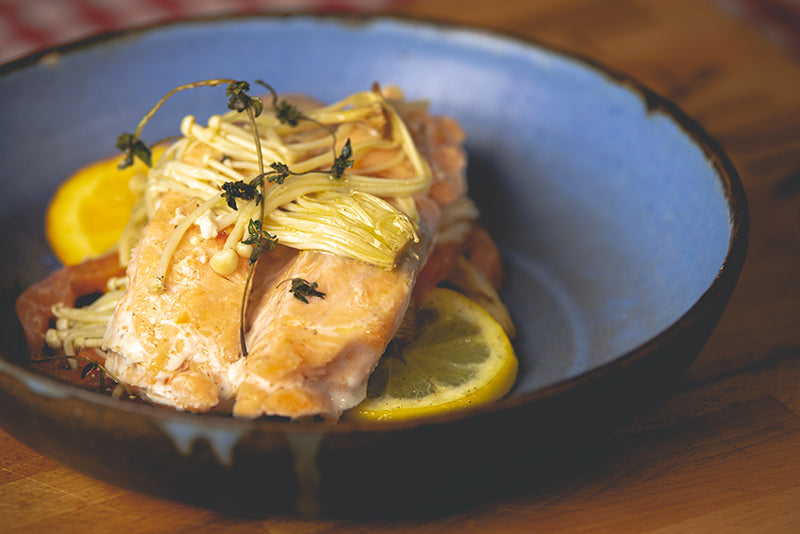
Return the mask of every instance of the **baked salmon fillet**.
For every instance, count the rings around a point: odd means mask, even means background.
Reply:
[[[246,338],[249,351],[233,411],[235,416],[246,417],[277,414],[295,418],[316,415],[338,418],[341,412],[361,402],[365,398],[367,380],[382,353],[396,331],[408,305],[418,260],[410,258],[391,272],[353,259],[312,251],[294,252],[293,258],[267,287],[251,297],[249,329]],[[295,277],[318,281],[325,298],[311,298],[305,303],[292,296],[285,288],[285,281]]]
[[[433,116],[420,106],[411,106],[399,112],[430,177],[424,189],[404,199],[387,194],[384,200],[398,210],[411,210],[417,237],[398,254],[396,263],[387,267],[312,247],[284,246],[279,235],[278,245],[257,258],[249,281],[250,260],[241,253],[222,275],[212,267],[212,260],[224,247],[234,229],[231,225],[211,233],[199,222],[188,227],[169,258],[168,268],[163,272],[165,247],[176,227],[202,202],[183,186],[160,190],[152,213],[131,256],[127,271],[128,285],[111,318],[104,337],[107,369],[149,401],[188,411],[205,412],[224,405],[238,417],[280,416],[295,419],[317,416],[333,419],[365,399],[368,378],[400,325],[413,294],[416,280],[437,240],[437,232],[443,212],[466,195],[463,133],[454,120]],[[395,146],[382,142],[390,128],[386,110],[379,110],[345,131],[355,147],[351,173],[367,172],[391,184],[413,179],[419,165]],[[224,165],[226,155],[201,144],[176,155],[177,165],[212,159]],[[290,290],[293,280],[312,281],[317,292],[303,299]],[[321,153],[330,146],[309,135],[296,143],[319,143]],[[153,290],[154,279],[163,281],[162,290]]]
[[[168,191],[163,196],[154,215],[144,230],[127,269],[128,288],[116,306],[104,338],[107,349],[106,368],[124,382],[134,387],[149,400],[184,410],[202,412],[207,411],[235,393],[239,383],[243,361],[240,356],[237,318],[247,275],[247,259],[241,258],[235,272],[221,277],[209,267],[210,258],[222,247],[222,238],[203,239],[197,226],[190,228],[176,251],[164,282],[164,292],[153,292],[150,286],[156,277],[162,252],[171,233],[178,221],[196,208],[196,203],[186,196]]]

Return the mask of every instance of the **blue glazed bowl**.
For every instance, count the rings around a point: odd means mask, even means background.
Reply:
[[[0,69],[0,143],[3,153],[0,217],[3,227],[2,353],[0,357],[0,424],[23,443],[67,465],[113,483],[162,496],[244,513],[405,513],[477,502],[503,487],[529,483],[544,458],[566,458],[571,445],[602,434],[668,386],[693,361],[712,332],[734,288],[746,254],[748,217],[741,181],[720,147],[674,106],[633,81],[582,60],[517,39],[482,31],[408,20],[286,16],[191,21],[98,38],[23,59]],[[118,133],[132,130],[146,110],[174,85],[214,77],[267,80],[282,92],[303,92],[329,102],[377,82],[402,86],[408,97],[429,99],[435,112],[455,116],[466,129],[470,187],[486,225],[499,242],[506,269],[505,299],[518,327],[519,380],[510,395],[498,404],[469,412],[404,423],[291,424],[272,421],[240,421],[213,415],[193,415],[113,400],[35,375],[21,365],[27,350],[12,307],[18,291],[59,267],[43,239],[43,216],[49,196],[70,172],[111,152]],[[204,115],[220,111],[223,89],[208,89],[178,94],[147,128],[148,139],[173,135],[183,114]]]

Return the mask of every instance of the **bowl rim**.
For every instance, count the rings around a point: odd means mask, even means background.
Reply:
[[[589,370],[572,377],[480,407],[417,419],[381,422],[342,420],[335,423],[315,422],[292,422],[269,419],[237,419],[227,415],[180,412],[167,407],[121,401],[59,381],[16,364],[0,353],[0,372],[9,375],[31,389],[31,383],[39,391],[46,390],[53,397],[73,397],[98,407],[165,421],[176,421],[192,426],[217,429],[256,430],[268,432],[323,434],[383,433],[444,424],[502,412],[511,412],[536,401],[560,396],[640,362],[676,337],[684,330],[731,297],[744,264],[750,235],[750,216],[744,187],[737,171],[721,145],[677,105],[632,77],[610,68],[595,59],[510,31],[425,17],[394,13],[382,14],[315,12],[281,12],[228,14],[192,17],[151,23],[97,33],[30,53],[0,66],[0,77],[34,65],[52,55],[70,54],[113,42],[194,25],[210,25],[242,21],[305,20],[323,24],[357,28],[375,23],[387,23],[407,31],[419,26],[444,33],[483,37],[522,49],[534,48],[589,70],[638,95],[642,100],[648,114],[660,113],[670,119],[696,145],[711,164],[723,188],[730,216],[730,237],[725,257],[713,281],[689,309],[667,327],[647,341]]]

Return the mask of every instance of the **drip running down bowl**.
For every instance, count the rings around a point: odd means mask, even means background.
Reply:
[[[27,446],[74,469],[127,488],[208,507],[252,513],[401,513],[469,504],[534,477],[538,458],[606,432],[664,389],[691,364],[711,334],[733,290],[744,261],[749,230],[746,202],[738,176],[720,147],[676,107],[639,84],[586,61],[523,40],[479,30],[402,19],[281,16],[186,21],[91,39],[17,61],[0,68],[0,142],[4,157],[0,218],[3,223],[2,351],[0,358],[0,426]],[[114,141],[172,86],[222,76],[269,80],[280,92],[302,92],[328,102],[379,83],[400,85],[408,97],[429,99],[433,111],[458,118],[467,133],[470,193],[482,212],[481,220],[498,241],[506,272],[502,295],[518,328],[519,379],[507,398],[488,407],[421,420],[380,424],[346,421],[336,424],[234,419],[218,415],[196,415],[116,400],[54,381],[25,368],[26,343],[13,309],[18,292],[59,267],[44,239],[43,216],[51,193],[73,170],[112,153]],[[190,113],[200,117],[219,111],[220,94],[211,90],[181,93],[147,127],[153,140],[173,134],[181,117]]]

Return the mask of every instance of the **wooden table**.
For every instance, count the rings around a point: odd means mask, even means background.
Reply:
[[[640,409],[642,413],[574,468],[548,482],[457,515],[399,522],[284,519],[250,520],[220,516],[212,512],[132,493],[85,477],[36,454],[0,431],[0,532],[208,532],[212,531],[309,532],[473,532],[552,531],[577,532],[800,532],[800,128],[800,59],[767,38],[764,33],[706,0],[522,0],[502,2],[479,0],[441,0],[399,4],[398,12],[504,30],[589,57],[637,79],[676,102],[721,143],[740,172],[751,206],[752,233],[748,259],[735,294],[714,334],[696,362],[661,403]]]

